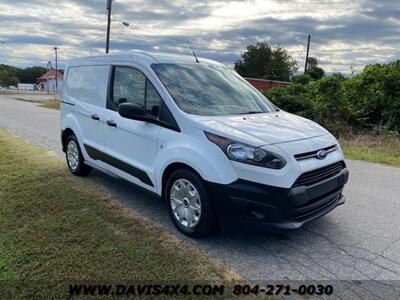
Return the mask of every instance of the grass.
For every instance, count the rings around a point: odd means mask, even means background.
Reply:
[[[42,107],[58,110],[60,110],[60,101],[56,99],[52,100],[48,100],[43,102],[39,102],[41,103],[40,106]]]
[[[346,158],[351,159],[368,161],[369,162],[381,163],[394,166],[400,167],[400,137],[390,137],[378,135],[357,135],[352,137],[340,138],[339,140]]]
[[[0,128],[0,298],[58,298],[67,296],[69,284],[82,283],[127,283],[131,284],[145,281],[154,283],[167,282],[190,282],[195,280],[213,282],[230,282],[241,278],[233,271],[213,260],[197,248],[179,240],[159,226],[127,209],[96,186],[90,178],[78,178],[70,175],[63,161],[52,156],[44,149],[32,146]]]

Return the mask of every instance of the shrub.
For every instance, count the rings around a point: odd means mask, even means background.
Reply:
[[[336,133],[347,131],[351,128],[355,130],[371,130],[379,132],[400,132],[400,61],[382,65],[378,64],[365,67],[362,73],[346,79],[342,74],[335,74],[310,83],[310,76],[301,76],[295,77],[292,84],[286,89],[281,88],[273,89],[264,92],[267,97],[279,107],[286,111],[298,114],[312,119]]]
[[[298,114],[306,117],[310,117],[309,115],[312,110],[313,105],[312,104],[310,94],[310,88],[306,85],[301,84],[297,83],[292,83],[289,87],[285,88],[275,88],[264,92],[268,99],[269,99],[276,105],[280,108],[286,111]]]
[[[366,128],[381,127],[390,130],[400,131],[400,61],[384,65],[374,65],[365,67],[362,73],[347,80],[344,84],[344,97],[350,102],[357,117],[357,121],[361,126]]]

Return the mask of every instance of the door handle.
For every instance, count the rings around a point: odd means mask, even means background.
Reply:
[[[96,120],[100,120],[100,117],[96,114],[92,114],[91,117],[91,119]]]
[[[108,126],[113,127],[117,127],[117,124],[113,121],[115,120],[107,120],[106,122]]]

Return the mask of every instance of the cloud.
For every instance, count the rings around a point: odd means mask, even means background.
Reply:
[[[55,45],[59,44],[62,40],[60,39],[43,36],[22,35],[14,35],[11,37],[7,38],[7,42],[14,44],[21,45],[19,44],[25,45],[29,44],[48,45]]]
[[[397,0],[357,0],[353,1],[333,0],[288,0],[284,1],[272,0],[222,1],[200,0],[196,1],[188,0],[165,1],[157,0],[118,0],[113,3],[113,20],[111,34],[111,46],[113,51],[129,51],[133,49],[168,51],[178,51],[191,54],[185,41],[189,40],[200,55],[231,65],[238,59],[247,45],[260,41],[266,41],[274,46],[281,45],[288,49],[301,66],[304,62],[306,38],[309,33],[312,37],[311,55],[317,57],[322,67],[327,71],[337,71],[348,72],[351,66],[360,69],[366,64],[385,62],[400,58],[400,46],[398,38],[400,34],[400,6]],[[7,44],[0,44],[0,63],[25,65],[44,64],[53,58],[52,46],[60,47],[60,64],[72,57],[104,52],[106,20],[105,0],[75,0],[51,2],[46,0],[19,0],[17,5],[14,0],[2,0],[0,6],[0,40],[4,40]],[[126,20],[131,23],[131,27],[124,27],[119,20]]]

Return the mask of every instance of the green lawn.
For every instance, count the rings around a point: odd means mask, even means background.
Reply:
[[[359,135],[351,138],[343,139],[339,139],[344,153],[346,158],[350,159],[361,160],[372,162],[381,163],[394,166],[400,167],[400,138],[396,137],[375,136],[369,135]]]
[[[60,101],[56,99],[52,100],[49,100],[41,103],[40,106],[47,108],[58,110],[60,110]]]
[[[67,295],[69,284],[78,283],[123,283],[173,281],[205,280],[215,282],[229,282],[240,278],[231,270],[213,260],[197,248],[179,240],[160,227],[127,209],[100,190],[89,177],[82,179],[70,175],[64,162],[50,155],[47,150],[31,146],[0,128],[0,299],[9,298],[43,298],[48,299]]]

